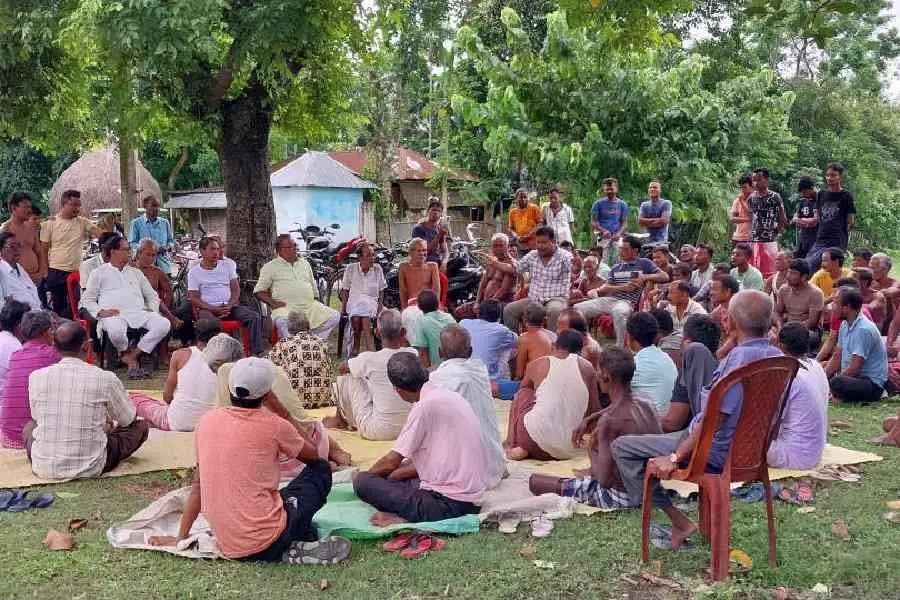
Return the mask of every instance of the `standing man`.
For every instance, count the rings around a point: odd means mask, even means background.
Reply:
[[[748,201],[751,216],[750,239],[753,255],[751,262],[766,278],[775,272],[775,259],[778,252],[778,236],[786,225],[787,219],[782,198],[779,194],[769,189],[769,170],[764,167],[759,167],[753,170],[752,179],[754,191]]]
[[[529,202],[528,191],[520,187],[516,192],[516,206],[511,208],[508,219],[508,227],[512,241],[518,245],[521,250],[534,250],[536,242],[534,237],[541,224],[542,215],[540,209],[536,204]]]
[[[561,190],[559,185],[555,185],[549,192],[549,204],[543,207],[542,212],[542,224],[554,230],[558,245],[566,242],[574,244],[572,229],[575,220],[573,212],[570,206],[562,202],[561,195]]]
[[[668,232],[672,208],[671,201],[661,198],[661,185],[658,179],[652,179],[648,187],[648,199],[640,203],[638,224],[645,228],[649,235],[649,243],[668,243]]]
[[[9,233],[14,235],[20,246],[20,252],[19,265],[32,280],[35,285],[39,285],[46,274],[46,265],[41,263],[43,255],[41,249],[39,231],[34,228],[32,222],[33,210],[32,198],[25,192],[15,192],[9,196],[8,205],[10,218],[0,226],[0,233]]]
[[[81,193],[76,190],[66,190],[61,195],[59,212],[42,224],[40,235],[42,254],[42,264],[47,266],[45,281],[45,287],[50,292],[53,311],[65,318],[72,318],[67,295],[67,279],[70,274],[79,270],[82,257],[82,242],[90,237],[99,237],[102,232],[92,221],[80,215],[81,205]]]
[[[168,276],[171,272],[171,265],[165,253],[174,246],[174,237],[170,222],[166,219],[159,216],[160,208],[160,201],[150,194],[143,199],[142,204],[145,210],[145,214],[136,218],[131,222],[129,242],[131,249],[136,251],[142,239],[152,239],[158,246],[158,253],[156,259],[156,265]]]
[[[878,401],[882,396],[888,373],[887,361],[887,353],[879,331],[874,323],[860,314],[863,304],[863,298],[859,290],[848,287],[840,287],[836,293],[834,304],[842,322],[838,334],[837,345],[826,367],[833,398],[841,402],[866,403]]]
[[[800,203],[791,222],[797,229],[797,245],[793,255],[796,258],[806,258],[809,252],[815,244],[819,223],[817,205],[817,192],[811,177],[802,177],[798,183],[798,192],[800,196]]]
[[[220,245],[217,240],[207,237],[199,242],[201,261],[188,271],[188,294],[190,302],[198,313],[198,318],[211,317],[222,319],[233,319],[241,322],[248,330],[250,341],[250,352],[255,355],[262,354],[261,317],[258,313],[239,304],[240,288],[237,272],[232,263],[220,258]],[[257,287],[263,283],[262,272]]]
[[[519,321],[529,303],[538,303],[546,308],[548,315],[548,325],[551,330],[555,330],[557,317],[561,311],[567,307],[570,288],[571,255],[557,247],[554,231],[548,227],[540,227],[535,234],[537,249],[531,251],[515,265],[503,263],[491,256],[486,258],[486,267],[494,268],[510,274],[521,274],[528,272],[531,276],[528,292],[528,297],[508,304],[504,309],[504,324],[514,332],[518,331]]]
[[[820,192],[817,197],[818,228],[815,242],[807,257],[810,262],[811,269],[814,273],[820,266],[822,252],[827,248],[836,247],[846,252],[849,238],[849,231],[854,225],[856,212],[853,195],[849,191],[843,190],[843,180],[844,167],[837,163],[831,163],[827,166],[825,175],[827,190]]]
[[[257,298],[271,307],[273,322],[281,338],[290,337],[287,327],[287,314],[292,311],[298,311],[307,317],[312,334],[326,341],[339,322],[341,313],[315,300],[315,280],[309,263],[297,253],[296,242],[287,234],[281,234],[276,239],[276,258],[262,266],[254,292]]]
[[[413,238],[420,238],[425,240],[427,245],[426,260],[438,264],[441,268],[445,268],[449,253],[448,241],[450,233],[446,225],[442,220],[443,216],[443,204],[435,197],[430,197],[426,218],[413,227],[411,234]]]
[[[733,244],[745,242],[749,242],[750,227],[751,221],[749,209],[748,200],[753,190],[752,185],[752,176],[748,173],[743,173],[739,178],[739,193],[732,204],[730,214],[730,220],[736,226],[732,238]]]
[[[604,254],[610,267],[616,263],[618,258],[617,243],[621,238],[627,227],[627,221],[629,209],[627,204],[618,196],[618,181],[614,178],[606,178],[603,182],[605,196],[595,201],[591,210],[592,230],[597,239],[597,245],[604,249]]]

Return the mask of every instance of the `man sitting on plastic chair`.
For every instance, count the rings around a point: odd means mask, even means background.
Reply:
[[[149,377],[150,373],[140,367],[139,359],[142,353],[150,354],[169,332],[171,323],[159,313],[159,298],[142,272],[130,265],[130,246],[125,238],[118,235],[109,239],[104,247],[109,256],[109,261],[92,272],[82,298],[82,305],[98,322],[98,333],[105,333],[120,355],[120,359],[128,366],[128,376],[133,379]],[[143,329],[147,331],[142,335],[135,348],[129,349],[128,329]]]
[[[645,471],[650,468],[659,480],[664,480],[681,465],[688,463],[699,439],[704,412],[699,412],[685,430],[665,434],[621,436],[612,443],[612,450],[621,478],[630,498],[640,505],[642,499]],[[701,394],[701,404],[704,411],[709,393],[717,382],[736,369],[756,360],[783,355],[780,350],[769,344],[767,337],[774,303],[768,295],[754,289],[738,292],[731,301],[728,309],[732,331],[736,333],[738,344],[716,368],[711,383]],[[708,458],[707,473],[720,473],[725,465],[742,407],[743,395],[741,386],[733,386],[726,394],[723,400],[720,414],[711,416],[718,420],[718,426]],[[653,489],[653,504],[664,511],[672,520],[671,547],[676,549],[697,529],[696,525],[673,505],[667,493],[657,481]]]

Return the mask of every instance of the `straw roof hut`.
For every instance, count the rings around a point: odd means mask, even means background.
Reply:
[[[61,174],[51,189],[50,198],[50,210],[56,213],[60,197],[65,190],[72,189],[81,191],[82,213],[89,216],[92,210],[121,207],[121,184],[118,148],[114,145],[108,145],[101,149],[86,153]],[[160,186],[139,160],[136,166],[137,194],[134,208],[138,207],[139,199],[151,194],[162,200]]]

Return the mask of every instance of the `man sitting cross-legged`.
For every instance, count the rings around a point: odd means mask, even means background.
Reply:
[[[720,473],[724,466],[741,412],[743,397],[741,386],[733,386],[724,397],[719,415],[706,415],[702,412],[694,417],[688,430],[656,435],[621,436],[613,442],[612,449],[620,475],[631,500],[639,504],[642,499],[645,470],[650,467],[658,478],[664,480],[676,469],[688,462],[698,442],[704,418],[713,418],[717,424],[706,468],[707,472]],[[756,360],[782,355],[778,349],[770,345],[766,337],[772,315],[773,303],[770,297],[757,290],[744,290],[735,295],[729,306],[730,322],[739,343],[718,366],[709,387],[704,389],[701,396],[701,406],[705,412],[709,390],[720,380],[736,369]],[[653,504],[663,510],[672,520],[671,547],[676,548],[697,529],[696,525],[675,507],[657,480],[653,489]]]
[[[600,357],[603,351],[598,343],[590,334],[589,327],[587,321],[580,312],[573,308],[569,308],[561,312],[558,318],[557,325],[559,331],[570,329],[576,330],[584,336],[584,343],[581,354],[592,366],[595,370],[599,368]]]
[[[502,311],[502,305],[496,300],[490,299],[480,301],[477,318],[473,319],[465,319],[460,322],[460,326],[470,333],[473,355],[483,362],[488,371],[493,393],[497,396],[502,386],[504,392],[512,385],[509,381],[509,364],[519,342],[516,334],[499,322]]]
[[[171,323],[159,313],[160,298],[141,271],[129,265],[130,257],[130,247],[125,237],[117,236],[107,241],[106,248],[110,260],[92,272],[81,300],[83,306],[98,322],[98,330],[106,333],[111,343],[120,354],[120,359],[127,365],[129,378],[146,378],[149,374],[140,367],[139,359],[142,353],[150,354],[170,331]],[[146,329],[134,349],[129,349],[128,329]]]
[[[810,349],[816,350],[820,347],[822,334],[821,323],[821,318],[824,306],[824,297],[820,289],[809,282],[809,269],[808,262],[804,259],[792,259],[787,274],[787,281],[778,291],[777,300],[773,315],[773,324],[769,333],[770,342],[774,343],[778,337],[778,331],[782,324],[790,321],[804,323],[808,331]]]
[[[439,336],[442,329],[448,325],[455,324],[455,319],[449,314],[440,310],[437,296],[433,290],[422,290],[417,297],[418,307],[423,314],[416,324],[416,330],[412,345],[418,349],[424,368],[436,367],[441,361],[439,350],[440,343]]]
[[[701,412],[701,393],[711,380],[717,364],[715,355],[720,342],[720,328],[718,322],[708,315],[692,315],[685,324],[681,342],[682,362],[668,411],[661,421],[663,433],[679,431],[685,428],[693,417]]]
[[[788,322],[779,331],[779,345],[785,355],[797,358],[801,365],[793,382],[783,410],[779,432],[768,448],[767,461],[770,467],[789,469],[814,469],[818,464],[826,443],[829,384],[828,379],[821,365],[815,360],[807,357],[809,350],[809,338],[806,325],[799,322]]]
[[[525,330],[518,338],[518,347],[516,355],[514,379],[520,380],[524,377],[526,368],[533,360],[550,354],[557,335],[545,328],[546,320],[546,309],[538,303],[532,303],[527,306],[523,315]]]
[[[298,310],[291,310],[284,319],[288,335],[280,338],[268,354],[267,358],[287,373],[296,394],[305,408],[310,409],[330,406],[332,402],[332,387],[335,380],[335,369],[332,361],[328,354],[328,345],[326,341],[313,334],[306,314]]]
[[[415,356],[405,353],[397,353],[388,362],[388,377],[399,395],[413,406],[405,424],[391,451],[377,461],[368,471],[358,472],[353,477],[354,489],[359,498],[375,507],[378,511],[371,518],[372,523],[379,526],[402,522],[436,521],[476,513],[487,485],[486,468],[488,461],[481,434],[478,419],[469,403],[459,395],[429,383],[429,375]]]
[[[290,422],[261,408],[267,397],[271,395],[277,369],[268,359],[246,358],[235,363],[228,378],[232,406],[216,408],[201,418],[196,430],[197,466],[190,494],[183,512],[177,537],[151,537],[150,544],[160,546],[173,545],[188,537],[195,520],[202,511],[222,553],[226,558],[250,561],[279,562],[302,564],[332,564],[346,559],[350,550],[350,541],[332,537],[318,541],[312,517],[325,503],[332,484],[331,471],[327,462],[321,459],[316,449]],[[279,455],[295,457],[306,465],[299,475],[279,491]]]
[[[115,374],[83,362],[90,348],[86,332],[78,323],[63,320],[54,331],[54,344],[62,357],[59,363],[34,371],[29,378],[29,401],[33,421],[27,425],[23,434],[26,448],[35,476],[51,479],[93,478],[111,470],[137,450],[148,437],[149,423],[138,419],[122,383]]]
[[[825,369],[829,379],[832,396],[838,401],[867,403],[878,401],[881,397],[888,374],[887,352],[879,331],[872,321],[861,314],[863,306],[863,297],[859,290],[844,286],[837,289],[834,302],[835,310],[841,320],[835,349]]]
[[[630,383],[635,370],[635,362],[630,352],[618,347],[610,347],[603,352],[598,377],[601,389],[610,397],[610,405],[586,418],[572,433],[573,444],[580,447],[585,435],[589,436],[588,446],[590,461],[590,469],[574,478],[563,479],[547,475],[535,474],[530,477],[529,486],[533,494],[556,493],[595,507],[607,509],[636,506],[637,502],[630,499],[618,473],[609,445],[621,435],[659,434],[661,431],[655,410],[649,405],[632,397]]]
[[[377,320],[377,330],[383,346],[381,350],[373,352],[364,352],[350,359],[338,369],[341,373],[335,382],[334,395],[337,408],[335,416],[323,418],[323,424],[329,428],[357,430],[363,439],[378,440],[394,440],[402,429],[410,410],[410,405],[399,396],[388,379],[387,366],[389,359],[398,353],[409,353],[417,357],[416,349],[405,347],[406,339],[400,312],[393,309],[383,309]]]
[[[573,330],[565,330],[559,334],[550,355],[535,360],[528,365],[520,389],[517,393],[510,408],[506,445],[507,457],[512,460],[521,460],[529,457],[539,460],[563,460],[575,456],[575,448],[572,443],[572,432],[585,417],[600,409],[595,371],[588,361],[580,356],[583,345],[583,335]]]

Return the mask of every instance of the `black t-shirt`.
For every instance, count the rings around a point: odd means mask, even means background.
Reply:
[[[846,250],[848,243],[848,234],[847,215],[856,213],[853,197],[851,193],[845,190],[838,192],[825,191],[819,191],[817,198],[817,206],[819,223],[816,241],[816,245],[820,247],[837,247]]]
[[[797,242],[798,250],[808,251],[812,247],[816,240],[818,232],[818,227],[805,228],[797,227]],[[797,212],[797,216],[805,219],[813,217],[817,206],[817,199],[811,199],[801,198],[801,203],[798,207]]]

